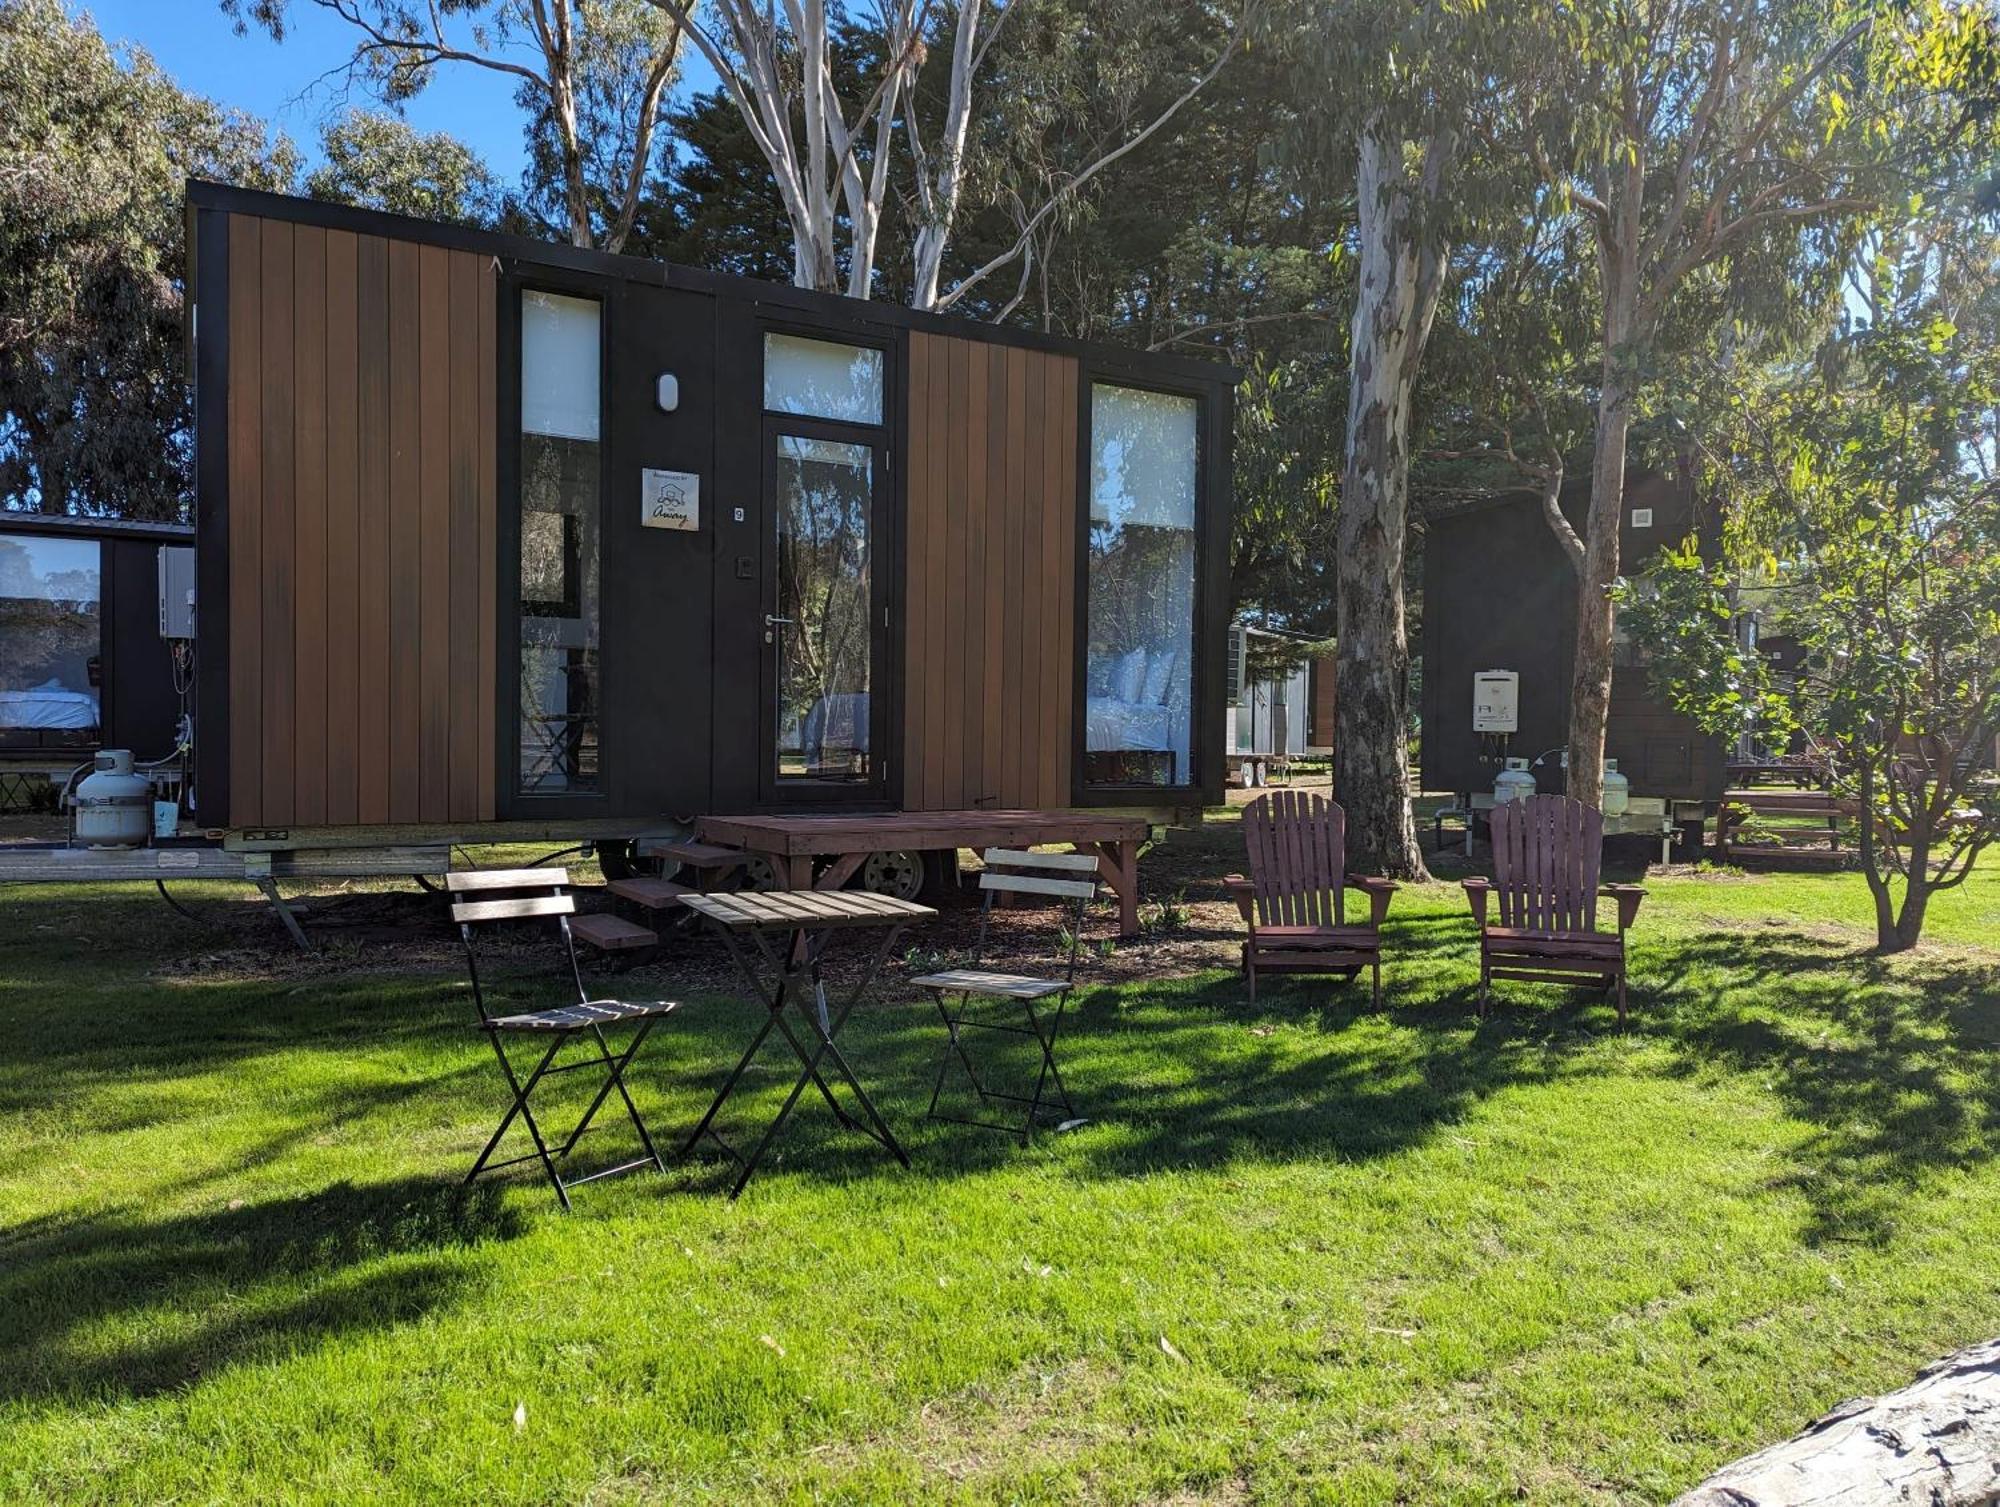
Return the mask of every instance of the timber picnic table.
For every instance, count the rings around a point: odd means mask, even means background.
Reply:
[[[800,815],[711,816],[698,820],[701,841],[742,848],[767,858],[779,883],[793,890],[840,890],[872,853],[893,850],[930,851],[964,848],[1027,848],[1039,844],[1066,844],[1097,859],[1099,874],[1118,900],[1121,937],[1139,936],[1137,867],[1139,851],[1150,835],[1144,817],[1076,810],[971,809],[959,810]],[[815,859],[833,860],[815,875]]]
[[[837,1121],[889,1150],[906,1169],[910,1158],[871,1101],[835,1040],[844,1024],[865,993],[895,941],[912,922],[935,917],[935,909],[895,897],[866,893],[747,892],[686,894],[680,903],[712,923],[746,982],[769,1013],[681,1150],[684,1158],[706,1134],[739,1162],[741,1170],[728,1196],[733,1199],[742,1191],[809,1084],[815,1087]],[[775,1029],[803,1067],[780,1111],[746,1158],[713,1130],[713,1122]],[[836,1008],[830,1008],[821,963],[836,934],[862,935],[874,929],[882,934],[857,982]],[[858,1119],[843,1106],[820,1067],[824,1060],[845,1086],[861,1113]],[[796,1014],[803,1036],[786,1016],[788,1008]]]

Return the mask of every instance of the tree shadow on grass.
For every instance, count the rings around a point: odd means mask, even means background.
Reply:
[[[1078,1114],[1092,1129],[1061,1154],[1086,1175],[1114,1177],[1257,1160],[1372,1158],[1395,1154],[1468,1115],[1479,1100],[1502,1089],[1608,1069],[1603,1059],[1579,1055],[1613,1029],[1613,1015],[1597,993],[1544,989],[1481,1022],[1472,1011],[1477,948],[1468,920],[1423,914],[1397,926],[1382,1007],[1374,1005],[1367,978],[1293,977],[1266,984],[1253,1005],[1240,975],[1215,973],[1136,986],[1098,987],[1087,978],[1066,1021],[1057,1053]],[[917,1174],[951,1176],[984,1173],[1023,1155],[1017,1138],[923,1120],[946,1037],[929,1002],[863,1008],[840,1042],[890,1124],[910,1142]],[[784,1167],[810,1175],[839,1178],[892,1166],[858,1137],[838,1131],[809,1090],[781,1140]],[[732,1142],[763,1129],[797,1070],[782,1045],[762,1059],[766,1072],[754,1095],[732,1101],[724,1120]],[[720,1064],[732,1060],[732,1032],[754,1029],[751,1013],[701,1011],[680,1018],[682,1060]],[[987,1079],[1021,1093],[1031,1089],[1041,1061],[1031,1039],[1011,1047],[979,1040],[983,1075],[1000,1052],[1012,1059]],[[956,1114],[1009,1116],[1010,1106],[978,1106],[953,1066],[943,1107]],[[701,1086],[712,1088],[720,1070],[696,1068]],[[719,1179],[732,1169],[718,1158],[711,1172]]]
[[[450,1303],[471,1277],[456,1251],[485,1242],[514,1238],[526,1225],[497,1187],[409,1180],[357,1186],[341,1183],[312,1194],[155,1219],[129,1210],[77,1218],[50,1215],[0,1235],[0,1401],[142,1397],[183,1385],[224,1367],[280,1355],[334,1335],[407,1323]]]
[[[1710,934],[1683,942],[1659,960],[1669,978],[1662,1003],[1671,1006],[1671,1034],[1680,1055],[1679,1070],[1692,1076],[1715,1071],[1761,1075],[1792,1113],[1815,1127],[1797,1155],[1800,1165],[1776,1181],[1804,1196],[1811,1211],[1804,1237],[1810,1242],[1884,1243],[1894,1234],[1902,1207],[1925,1173],[1983,1165],[2000,1149],[2000,985],[1989,962],[1941,952],[1885,960],[1848,945],[1784,928]]]

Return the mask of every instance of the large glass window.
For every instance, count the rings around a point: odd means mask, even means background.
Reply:
[[[1195,780],[1190,751],[1199,408],[1195,399],[1100,383],[1092,388],[1085,779],[1097,785],[1186,785]]]
[[[0,533],[0,741],[15,744],[90,744],[96,740],[100,719],[96,674],[101,647],[100,586],[100,545],[94,541]]]
[[[777,560],[776,610],[773,621],[777,672],[777,776],[781,779],[868,781],[873,773],[870,746],[873,631],[870,526],[875,466],[873,446],[780,434],[774,492]]]
[[[520,789],[527,794],[585,793],[600,790],[599,750],[601,311],[598,301],[527,290],[521,301],[520,656]]]
[[[883,353],[877,349],[780,334],[768,334],[765,341],[764,406],[767,411],[812,416],[859,424],[881,424]]]

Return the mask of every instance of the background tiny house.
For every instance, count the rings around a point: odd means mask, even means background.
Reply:
[[[1508,757],[1527,759],[1540,791],[1561,791],[1573,659],[1575,575],[1532,492],[1513,492],[1434,512],[1426,526],[1422,639],[1421,770],[1424,788],[1468,796],[1489,794]],[[1660,817],[1695,827],[1723,795],[1728,749],[1654,695],[1639,646],[1621,641],[1616,652],[1605,753],[1629,781],[1635,813],[1651,821],[1657,802]],[[1628,481],[1621,556],[1635,575],[1664,546],[1694,534],[1708,548],[1716,545],[1720,521],[1689,486],[1656,474],[1635,472]],[[1475,677],[1488,670],[1517,673],[1516,729],[1506,735],[1475,729]],[[1563,492],[1564,512],[1580,517],[1586,499],[1579,483]]]
[[[64,517],[21,511],[0,511],[0,812],[50,801],[69,774],[104,748],[129,748],[142,760],[163,759],[175,753],[182,702],[173,649],[162,621],[161,551],[190,549],[194,530],[178,524]]]

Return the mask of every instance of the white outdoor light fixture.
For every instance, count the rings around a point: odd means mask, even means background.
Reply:
[[[677,375],[670,373],[662,373],[657,377],[656,392],[656,400],[660,411],[670,413],[677,410],[679,401],[679,387]]]

